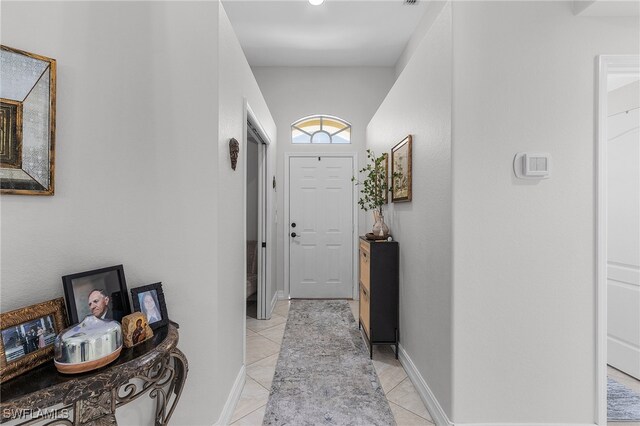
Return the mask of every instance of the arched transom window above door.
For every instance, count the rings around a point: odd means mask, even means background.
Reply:
[[[351,124],[346,121],[334,116],[324,115],[314,115],[297,120],[291,126],[293,144],[350,144],[351,128]]]

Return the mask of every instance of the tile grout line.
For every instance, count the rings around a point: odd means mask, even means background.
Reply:
[[[435,424],[433,421],[426,418],[417,414],[410,410],[406,408],[401,405],[391,401],[388,401],[390,405],[391,404],[395,405],[398,407],[415,415],[420,418],[421,418],[427,422],[427,423],[435,425]]]
[[[255,361],[250,364],[246,365],[245,368],[247,368],[258,362],[262,361],[267,358],[272,356],[276,354],[275,353],[266,356]],[[279,352],[278,353],[279,355]]]
[[[244,418],[248,416],[258,410],[264,407],[266,407],[266,404],[263,405],[259,407],[247,414],[235,420],[231,425],[235,424]]]
[[[270,393],[270,389],[268,389],[263,385],[258,380],[254,378],[249,375],[248,375],[251,379],[264,389],[268,392]]]
[[[277,324],[259,331],[256,331],[252,329],[248,326],[247,325],[247,330],[250,330],[255,333],[260,334],[260,333],[282,325],[285,324],[286,326],[286,322],[278,324]]]
[[[281,350],[282,341],[280,342],[279,343],[270,338],[266,336],[261,335],[261,336],[274,343],[280,346],[279,350],[280,348]]]
[[[386,396],[401,384],[406,378],[402,380],[387,392],[383,390],[385,392],[385,396]],[[376,373],[377,375],[377,370]],[[397,403],[396,405],[398,405]],[[388,397],[387,398],[388,400]]]
[[[270,327],[260,331],[261,332],[256,332],[259,334],[263,332],[265,332],[281,326],[284,325],[286,326],[286,323],[281,323],[283,324],[279,324],[272,327]],[[284,334],[284,329],[283,332]]]
[[[431,422],[430,420],[426,418],[406,407],[400,404],[396,403],[392,401],[388,398],[388,394],[390,393],[406,380],[410,380],[411,379],[407,375],[404,379],[394,386],[393,388],[388,391],[390,392],[384,392],[388,402],[393,403],[398,406],[427,421]],[[429,416],[431,416],[431,412],[430,414],[428,410]],[[402,367],[403,369],[404,371],[404,367]],[[412,385],[413,387],[413,383],[411,383]],[[377,370],[376,373],[377,375]],[[406,375],[406,370],[405,373]],[[414,389],[415,391],[415,386]]]
[[[270,357],[276,355],[276,353],[269,355],[259,360],[255,361],[250,364],[248,364],[245,366],[247,369],[251,367],[255,364],[264,360],[265,359]],[[279,352],[277,353],[279,356]]]
[[[261,337],[268,340],[268,341],[277,345],[278,345],[279,349],[280,350],[281,350],[282,342],[279,343],[268,337],[267,336],[259,335]],[[279,354],[279,351],[278,352]]]

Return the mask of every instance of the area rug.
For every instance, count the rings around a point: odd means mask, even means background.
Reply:
[[[324,300],[294,300],[291,304],[282,344],[262,425],[396,425],[394,418],[349,306],[346,301]]]
[[[607,411],[608,421],[640,421],[640,396],[632,390],[612,379],[608,377],[607,390]]]

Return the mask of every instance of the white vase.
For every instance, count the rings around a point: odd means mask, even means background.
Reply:
[[[379,212],[378,210],[374,210],[373,213],[374,219],[374,223],[373,227],[372,232],[376,237],[384,237],[386,238],[389,234],[389,230],[388,226],[384,223],[384,215]]]

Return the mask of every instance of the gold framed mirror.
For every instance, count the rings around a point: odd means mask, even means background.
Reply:
[[[39,195],[53,195],[54,191],[56,71],[56,60],[47,57],[0,45],[0,73],[2,80],[0,87],[0,192],[6,194]]]

